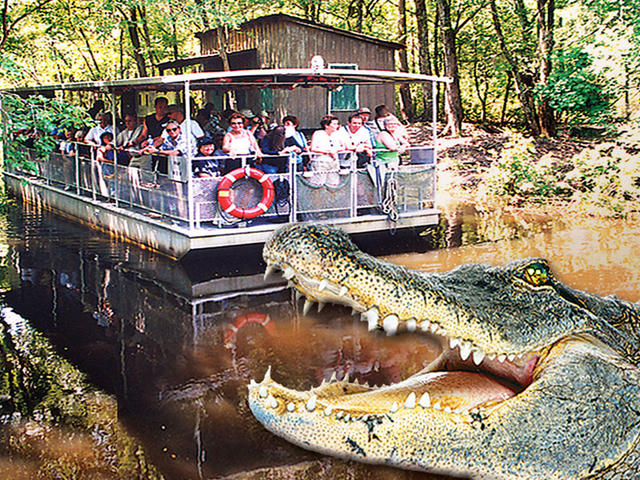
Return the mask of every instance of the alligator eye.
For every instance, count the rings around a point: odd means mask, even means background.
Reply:
[[[524,278],[527,282],[536,287],[546,285],[550,283],[550,273],[547,266],[542,263],[537,262],[529,265],[524,269]]]

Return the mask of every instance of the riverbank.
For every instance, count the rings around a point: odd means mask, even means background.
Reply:
[[[637,215],[640,196],[640,126],[630,125],[619,128],[617,134],[589,139],[562,137],[555,139],[533,139],[512,131],[490,132],[467,125],[461,138],[443,138],[439,140],[438,194],[439,206],[446,209],[451,204],[470,203],[480,209],[513,208],[569,212],[586,215],[625,217]]]

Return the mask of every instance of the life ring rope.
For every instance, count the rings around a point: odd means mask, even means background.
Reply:
[[[239,168],[227,173],[219,183],[217,196],[220,207],[226,213],[241,219],[249,219],[254,218],[268,211],[275,198],[275,189],[272,181],[263,171],[248,167],[243,168]],[[230,191],[233,184],[243,178],[252,178],[258,181],[262,186],[263,194],[258,204],[251,208],[240,208],[231,200]]]

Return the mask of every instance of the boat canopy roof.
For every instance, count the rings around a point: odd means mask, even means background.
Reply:
[[[268,69],[221,71],[137,78],[108,81],[89,81],[9,89],[5,91],[20,94],[35,94],[62,90],[81,91],[89,91],[119,94],[128,91],[170,91],[181,90],[188,82],[191,90],[212,90],[262,89],[266,88],[285,89],[306,88],[317,86],[333,89],[343,85],[369,85],[415,83],[440,82],[449,83],[453,81],[448,77],[441,77],[391,71],[340,69],[324,69],[320,71],[313,69]]]

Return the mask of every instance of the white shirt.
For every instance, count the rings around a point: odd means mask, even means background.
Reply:
[[[356,145],[365,144],[371,147],[371,141],[370,136],[366,128],[362,127],[358,128],[355,133],[351,132],[347,126],[342,126],[334,135],[338,137],[345,149],[350,150],[355,150]]]
[[[196,140],[206,135],[196,120],[191,120],[191,131],[192,137]],[[182,133],[187,132],[187,118],[180,124],[181,131]],[[162,136],[164,139],[168,138],[168,134],[165,129],[162,134]]]
[[[140,125],[132,130],[126,129],[119,133],[116,139],[116,146],[121,146],[133,141],[139,136],[143,129],[143,125]]]
[[[101,142],[100,138],[104,132],[109,132],[113,133],[113,125],[108,125],[104,128],[99,125],[97,125],[90,129],[85,138],[85,141],[89,141],[101,146]],[[116,135],[119,133],[116,127]]]

